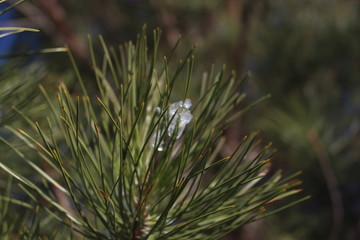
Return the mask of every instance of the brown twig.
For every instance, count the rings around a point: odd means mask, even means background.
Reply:
[[[322,143],[317,131],[313,129],[309,131],[308,136],[309,142],[312,144],[313,150],[319,162],[323,176],[324,176],[329,193],[331,201],[333,212],[333,226],[330,237],[331,240],[335,240],[339,238],[342,225],[344,212],[342,199],[341,194],[337,186],[338,185],[336,177],[331,165],[330,158],[328,153]]]
[[[85,45],[81,39],[76,33],[66,18],[66,14],[64,9],[61,5],[57,0],[36,0],[37,3],[47,16],[54,25],[56,29],[56,33],[58,38],[63,38],[65,42],[69,45],[70,49],[75,53],[75,55],[85,60],[87,56],[87,51]]]
[[[29,19],[33,26],[43,31],[47,34],[51,36],[56,43],[62,44],[66,43],[70,48],[76,56],[82,59],[87,59],[88,52],[86,47],[84,43],[68,21],[65,11],[62,5],[56,0],[35,0],[36,5],[26,2],[17,6],[17,9],[25,15],[27,19]]]

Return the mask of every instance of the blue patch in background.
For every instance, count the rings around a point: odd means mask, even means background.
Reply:
[[[3,56],[31,49],[32,50],[40,48],[40,37],[39,33],[29,32],[24,32],[20,33],[14,34],[1,38],[0,39],[0,56]],[[14,8],[0,15],[0,27],[16,27],[15,24],[12,24],[12,20],[16,19],[19,15]],[[4,10],[10,6],[7,2],[0,4],[0,12]],[[11,59],[0,58],[0,65],[2,65]],[[26,25],[21,27],[27,27]],[[2,32],[0,33],[6,33]]]

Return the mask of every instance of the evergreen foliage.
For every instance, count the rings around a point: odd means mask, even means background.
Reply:
[[[169,71],[168,63],[176,61],[171,54],[160,62],[157,55],[160,39],[160,30],[154,30],[153,52],[149,52],[145,29],[138,37],[136,43],[129,42],[117,48],[108,47],[100,36],[102,54],[98,56],[89,37],[90,55],[97,87],[96,93],[86,85],[88,80],[83,78],[70,51],[69,56],[80,87],[79,93],[68,89],[61,81],[55,98],[40,84],[39,89],[50,110],[45,118],[31,119],[14,107],[19,117],[27,122],[27,130],[5,127],[21,141],[21,148],[4,137],[0,138],[4,146],[13,150],[16,155],[34,174],[28,175],[9,165],[9,161],[5,159],[0,162],[0,168],[9,174],[27,196],[25,200],[14,197],[11,178],[8,182],[5,193],[1,196],[3,228],[0,233],[5,239],[12,235],[21,236],[28,240],[42,235],[54,240],[58,236],[78,239],[217,239],[243,225],[272,214],[307,198],[297,199],[273,209],[271,204],[302,191],[296,187],[302,182],[293,179],[299,174],[283,178],[280,172],[270,173],[269,169],[272,153],[271,144],[263,146],[258,139],[258,133],[251,133],[243,138],[240,144],[230,156],[220,158],[219,151],[226,143],[222,133],[230,124],[256,103],[238,109],[247,95],[239,91],[246,79],[240,81],[233,71],[230,75],[224,69],[217,74],[213,69],[204,75],[198,99],[194,100],[193,106],[185,106],[191,81],[194,64],[193,50],[189,51],[178,63],[176,71]],[[25,226],[19,229],[18,219],[8,220],[10,204],[29,209],[29,217],[19,221]],[[181,122],[184,109],[193,116],[184,127]],[[169,110],[175,101],[179,105],[170,115]],[[175,92],[183,95],[179,100]],[[182,85],[182,90],[174,88]],[[160,152],[159,145],[164,144]],[[152,140],[155,133],[156,141]]]

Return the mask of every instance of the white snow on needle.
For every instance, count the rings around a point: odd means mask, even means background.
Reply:
[[[171,121],[167,129],[161,129],[156,131],[152,136],[152,147],[158,147],[158,151],[164,151],[164,139],[160,143],[159,141],[162,136],[165,132],[167,130],[167,136],[172,137],[176,128],[178,128],[176,139],[179,139],[183,133],[186,126],[192,119],[193,117],[189,109],[192,105],[190,98],[185,100],[186,101],[181,101],[172,103],[167,111],[166,116],[167,121]],[[157,108],[156,111],[160,112],[160,108]]]

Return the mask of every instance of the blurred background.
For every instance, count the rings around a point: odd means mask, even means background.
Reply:
[[[301,169],[304,193],[312,195],[311,199],[265,220],[251,224],[225,237],[224,240],[311,239],[336,239],[353,240],[360,239],[360,136],[360,0],[184,0],[180,1],[162,0],[34,0],[26,1],[0,17],[0,26],[16,26],[39,28],[41,33],[23,33],[0,39],[0,90],[9,94],[1,99],[0,113],[5,116],[5,105],[15,104],[22,106],[21,97],[9,93],[8,83],[19,82],[19,87],[24,87],[24,81],[31,83],[42,81],[44,85],[67,80],[72,73],[66,54],[34,55],[21,59],[14,57],[19,52],[69,45],[84,71],[91,77],[87,39],[88,34],[95,37],[101,33],[109,45],[115,46],[129,40],[134,40],[145,23],[150,35],[153,28],[160,27],[163,31],[160,53],[168,54],[181,35],[182,41],[177,52],[182,57],[196,44],[196,53],[194,79],[201,79],[202,72],[210,69],[212,64],[219,70],[225,63],[228,70],[235,69],[240,78],[250,71],[252,77],[247,81],[246,89],[249,103],[269,93],[272,97],[258,105],[228,131],[228,149],[232,148],[246,132],[260,129],[264,142],[272,141],[277,150],[273,163],[273,169],[283,168],[285,176]],[[13,74],[4,70],[11,65],[16,70]],[[85,79],[90,86],[95,79],[90,77]],[[6,116],[1,120],[3,124],[12,119]],[[196,83],[191,94],[196,98]],[[6,8],[6,4],[1,4],[0,12]],[[33,97],[30,93],[26,100]]]

